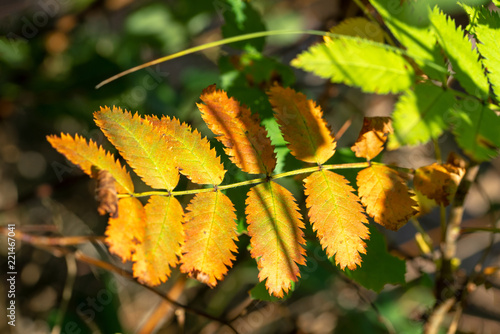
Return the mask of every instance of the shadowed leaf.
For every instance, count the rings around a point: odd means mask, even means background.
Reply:
[[[357,178],[358,192],[360,196],[362,204],[366,207],[366,212],[379,224],[389,229],[396,231],[401,227],[407,223],[409,219],[419,211],[415,208],[417,204],[411,197],[408,188],[399,174],[394,170],[388,167],[381,165],[374,165],[364,169],[359,172]]]
[[[309,209],[309,216],[313,228],[317,233],[321,244],[326,250],[329,257],[335,256],[335,262],[342,269],[355,269],[357,265],[361,265],[361,255],[366,253],[366,245],[363,240],[369,239],[368,227],[364,224],[368,223],[366,216],[357,196],[353,194],[354,189],[350,186],[344,177],[333,172],[322,170],[312,174],[304,180],[305,186],[306,204]]]
[[[292,281],[297,281],[300,274],[297,264],[305,265],[305,250],[302,246],[305,242],[302,229],[304,225],[296,203],[291,193],[285,188],[272,181],[260,184],[250,189],[246,202],[246,213],[251,246],[251,255],[257,262],[259,270],[259,281],[266,281],[266,287],[270,294],[280,298],[290,290]]]
[[[269,91],[269,100],[275,113],[278,123],[292,155],[298,159],[306,162],[322,164],[328,160],[335,152],[336,143],[327,124],[323,118],[323,114],[321,109],[313,100],[308,100],[304,94],[297,92],[290,88],[285,88],[275,85]]]

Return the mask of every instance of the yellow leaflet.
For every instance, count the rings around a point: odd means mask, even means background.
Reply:
[[[285,188],[274,182],[266,182],[251,188],[246,201],[246,213],[251,246],[251,256],[256,259],[259,270],[259,281],[267,280],[265,284],[269,293],[277,297],[281,297],[290,290],[292,281],[297,281],[300,274],[297,264],[302,265],[306,264],[303,233],[301,229],[304,225],[293,195]]]
[[[408,222],[408,220],[419,211],[415,208],[419,205],[411,197],[408,188],[399,174],[394,170],[388,167],[381,165],[372,165],[372,166],[362,170],[358,174],[357,179],[358,191],[362,203],[366,208],[366,212],[379,224],[389,229],[396,231]]]
[[[135,251],[138,243],[143,242],[144,232],[144,225],[145,213],[144,208],[139,200],[133,197],[126,197],[128,198],[123,198],[118,201],[118,217],[109,219],[108,225],[105,233],[106,237],[105,241],[109,246],[110,252],[113,253],[121,258],[123,262],[132,259],[132,255]]]
[[[287,145],[293,155],[298,159],[306,162],[322,164],[328,160],[335,152],[336,143],[327,124],[323,118],[323,114],[321,109],[313,100],[308,100],[304,94],[297,92],[290,88],[285,88],[278,86],[273,86],[269,92],[269,100],[272,106],[284,137],[288,143]]]
[[[76,135],[74,138],[66,134],[61,134],[61,137],[53,136],[47,136],[47,139],[56,150],[62,154],[73,163],[77,165],[88,175],[92,177],[97,175],[93,172],[92,167],[95,166],[100,170],[108,171],[116,181],[117,189],[117,193],[133,193],[134,186],[130,177],[124,166],[123,168],[118,160],[117,162],[113,155],[103,149],[90,139],[89,144],[83,137]]]
[[[182,223],[184,212],[178,200],[174,197],[151,196],[145,208],[146,219],[144,224],[145,226],[145,232],[143,240],[136,248],[136,252],[133,256],[133,275],[141,281],[152,286],[157,285],[167,280],[170,275],[171,271],[170,267],[174,267],[178,263],[178,258],[181,254],[181,247],[184,241],[184,231]]]
[[[329,257],[335,256],[335,262],[343,269],[347,268],[354,270],[357,265],[361,265],[361,254],[366,254],[366,245],[363,240],[369,239],[369,233],[366,216],[357,196],[353,194],[354,189],[349,185],[347,180],[342,176],[332,172],[322,170],[312,174],[304,180],[305,184],[306,204],[309,209],[309,216],[313,228],[317,233],[322,246],[326,251]]]
[[[215,192],[197,193],[187,207],[187,212],[185,218],[185,225],[186,241],[182,250],[183,254],[181,261],[181,271],[189,274],[193,277],[199,279],[203,278],[203,282],[213,287],[217,284],[217,280],[221,280],[228,271],[227,266],[232,267],[232,262],[236,257],[232,254],[237,252],[235,241],[237,241],[236,226],[236,216],[234,207],[230,199],[224,194],[219,191]]]
[[[137,113],[133,115],[129,112],[115,107],[111,110],[108,106],[94,113],[95,122],[103,131],[112,144],[117,148],[122,156],[126,159],[128,163],[146,184],[156,189],[165,189],[170,190],[174,189],[177,184],[179,179],[179,174],[173,163],[173,156],[166,139],[162,137],[160,133],[154,130],[153,126],[147,121],[141,118]]]
[[[197,104],[204,120],[219,141],[224,144],[226,153],[230,157],[231,161],[244,171],[251,174],[271,174],[276,165],[276,159],[273,147],[270,140],[267,136],[267,131],[260,124],[260,119],[258,114],[251,114],[250,110],[245,106],[241,105],[237,100],[228,97],[226,92],[216,89],[215,84],[206,88],[200,97],[204,104]]]
[[[155,128],[159,132],[164,135],[171,149],[175,164],[183,175],[187,176],[192,182],[200,184],[210,184],[217,185],[221,183],[225,174],[224,166],[216,155],[215,149],[210,149],[210,144],[206,138],[202,138],[200,133],[196,129],[192,132],[191,127],[184,123],[180,123],[176,118],[163,117],[159,120],[156,116],[146,117]]]

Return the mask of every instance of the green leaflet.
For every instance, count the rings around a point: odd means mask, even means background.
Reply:
[[[431,25],[439,43],[452,64],[454,75],[466,91],[470,94],[485,100],[489,97],[489,85],[480,62],[478,61],[479,55],[477,51],[472,49],[472,45],[464,33],[463,29],[455,26],[455,21],[435,7],[431,14]]]
[[[345,269],[345,275],[354,280],[366,288],[379,292],[382,290],[385,284],[404,284],[405,280],[406,266],[405,261],[398,258],[390,254],[387,250],[386,243],[383,236],[372,223],[369,227],[371,237],[366,242],[368,250],[366,254],[362,254],[362,265],[355,270]]]
[[[455,105],[457,116],[455,120],[454,133],[457,143],[470,157],[478,162],[489,160],[498,155],[498,147],[500,147],[500,138],[498,131],[500,128],[500,118],[491,110],[474,99],[468,98]]]
[[[389,49],[382,44],[354,37],[347,37],[337,38],[314,45],[290,62],[292,66],[311,72],[323,78],[327,78],[336,83],[342,83],[359,87],[366,92],[383,94],[388,93],[397,93],[405,90],[412,86],[414,81],[414,72],[411,66],[400,53]]]
[[[494,94],[495,94],[498,100],[500,100],[500,46],[499,42],[500,40],[500,15],[496,12],[491,12],[486,8],[482,8],[477,18],[475,29],[476,35],[480,42],[481,43],[476,43],[480,53],[484,58],[482,60],[483,64],[487,70],[488,74],[488,78],[492,86]]]
[[[388,1],[378,0],[370,0],[370,2],[382,17],[385,23],[399,42],[406,48],[409,55],[415,57],[414,60],[425,73],[431,78],[441,81],[445,80],[447,72],[443,57],[439,47],[436,43],[436,38],[429,29],[429,17],[428,6],[420,2],[418,3],[409,1],[403,2],[399,7],[399,2],[396,3]],[[429,62],[439,65],[442,69],[441,72],[438,68],[429,66]],[[415,16],[415,11],[419,14]],[[415,9],[418,5],[419,10]]]
[[[419,84],[412,90],[408,90],[406,94],[402,95],[396,105],[392,116],[393,122],[394,133],[389,136],[388,149],[395,149],[403,145],[417,145],[438,137],[447,127],[445,120],[446,114],[453,105],[455,101],[453,94],[437,86],[430,84]]]

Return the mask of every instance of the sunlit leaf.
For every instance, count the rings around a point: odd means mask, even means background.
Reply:
[[[170,276],[171,270],[178,262],[178,258],[181,254],[181,246],[184,241],[184,230],[182,225],[183,217],[183,210],[178,200],[174,197],[151,196],[145,207],[145,221],[140,225],[145,225],[145,233],[142,243],[138,244],[133,259],[134,263],[133,268],[134,277],[147,284],[153,286],[165,281]]]
[[[364,117],[363,125],[357,140],[351,148],[357,157],[363,157],[371,161],[374,158],[382,151],[389,134],[393,133],[392,121],[390,117]]]

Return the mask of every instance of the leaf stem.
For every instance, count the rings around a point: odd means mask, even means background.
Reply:
[[[95,88],[97,89],[119,78],[147,67],[171,60],[177,58],[214,47],[247,40],[269,36],[303,34],[322,36],[328,36],[334,38],[341,38],[355,40],[357,41],[362,40],[358,37],[338,34],[316,30],[273,30],[271,31],[265,31],[250,33],[223,39],[186,49],[176,53],[156,59],[121,72],[99,83]],[[416,56],[409,53],[407,51],[397,47],[363,39],[364,43],[370,44],[385,48],[385,49],[402,54],[413,59],[418,59],[428,66],[442,73],[448,73],[447,69],[427,59]]]

